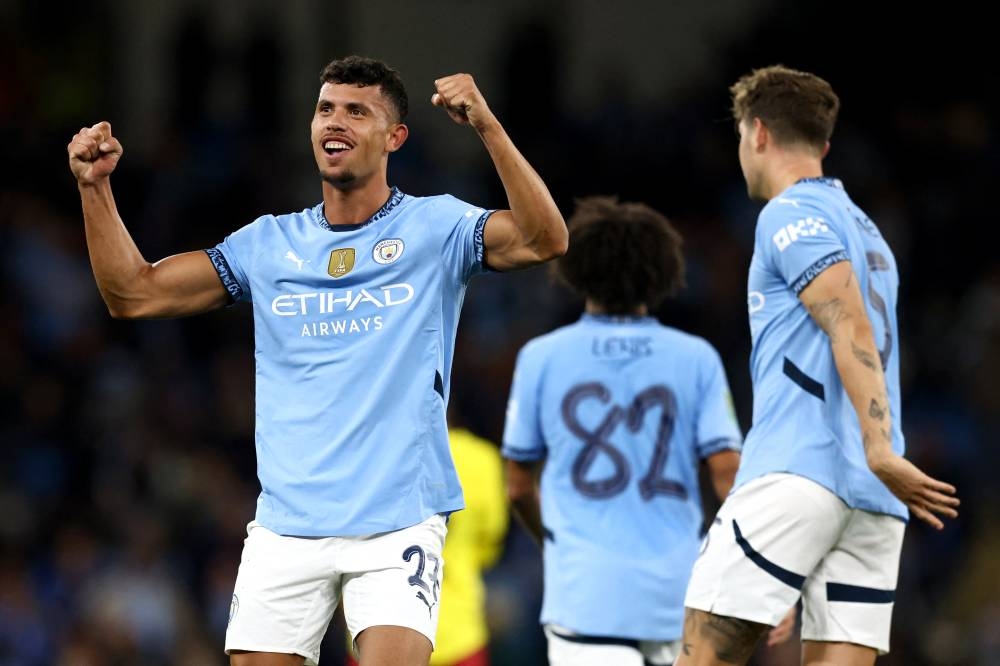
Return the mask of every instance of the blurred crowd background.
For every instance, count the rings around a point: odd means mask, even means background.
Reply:
[[[477,138],[428,104],[434,77],[469,70],[520,149],[544,177],[565,214],[583,194],[609,194],[649,203],[669,216],[685,236],[689,288],[655,313],[661,320],[709,339],[723,356],[744,431],[750,418],[745,283],[758,205],[746,200],[726,87],[750,68],[779,62],[827,77],[844,107],[826,166],[879,225],[896,253],[901,273],[900,316],[905,430],[909,456],[931,474],[959,487],[962,515],[939,534],[914,523],[907,529],[889,665],[1000,664],[1000,532],[997,476],[1000,423],[1000,268],[990,238],[998,219],[993,194],[1000,172],[1000,60],[992,52],[990,23],[961,1],[927,11],[848,0],[835,4],[772,0],[625,2],[514,0],[503,3],[316,0],[135,3],[119,0],[59,4],[1,1],[0,6],[0,582],[0,666],[206,665],[227,663],[221,650],[236,567],[257,494],[253,440],[253,339],[250,307],[239,306],[189,320],[136,323],[111,320],[102,304],[89,269],[76,186],[67,168],[65,145],[80,127],[109,119],[126,152],[112,179],[120,212],[147,259],[209,246],[261,214],[302,210],[321,198],[307,135],[321,67],[330,59],[355,52],[385,59],[402,73],[411,97],[410,140],[390,161],[390,182],[415,195],[447,192],[484,207],[504,206],[503,190]],[[576,319],[582,304],[552,282],[546,269],[477,278],[467,294],[451,388],[456,411],[470,429],[498,443],[514,356],[525,340]],[[488,575],[492,657],[497,666],[544,664],[544,640],[537,623],[541,586],[540,553],[518,527],[512,527],[501,562]],[[797,664],[796,646],[758,652],[755,665]],[[343,640],[334,627],[324,646],[323,664],[341,664]]]

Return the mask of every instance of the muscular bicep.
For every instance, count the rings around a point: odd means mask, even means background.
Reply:
[[[193,251],[168,257],[148,266],[137,278],[136,293],[130,297],[125,310],[127,318],[165,318],[191,315],[223,307],[230,302],[230,297],[210,259],[204,251]]]
[[[550,259],[538,251],[540,239],[528,237],[517,225],[510,210],[498,210],[491,215],[485,225],[483,233],[483,243],[486,264],[493,270],[502,271],[516,270],[536,265]],[[545,234],[546,230],[540,230],[536,233]]]

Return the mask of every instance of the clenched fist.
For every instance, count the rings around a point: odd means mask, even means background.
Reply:
[[[435,80],[436,93],[432,97],[431,101],[434,105],[443,107],[454,121],[460,124],[469,124],[478,131],[482,131],[496,121],[484,98],[478,89],[472,76],[468,74],[456,74]]]
[[[119,141],[113,137],[110,123],[103,121],[88,128],[83,128],[75,135],[67,146],[70,168],[80,185],[92,185],[109,176],[116,166],[123,153],[123,148]]]

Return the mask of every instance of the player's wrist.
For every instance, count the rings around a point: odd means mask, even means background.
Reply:
[[[880,450],[866,452],[866,458],[869,469],[877,476],[881,478],[889,472],[895,455],[891,450]]]
[[[474,122],[470,120],[470,123],[478,134],[485,138],[490,134],[503,133],[503,128],[498,119],[490,112],[485,118],[478,119]]]
[[[85,191],[92,192],[107,187],[109,184],[109,178],[110,174],[95,178],[77,177],[77,182],[78,188],[81,192]]]

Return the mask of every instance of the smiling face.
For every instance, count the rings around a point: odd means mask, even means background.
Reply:
[[[323,180],[340,189],[351,189],[362,187],[375,176],[385,180],[388,154],[398,149],[407,136],[406,126],[398,122],[395,110],[378,86],[361,86],[350,84],[324,83],[321,87],[311,127],[311,138],[316,162]]]

